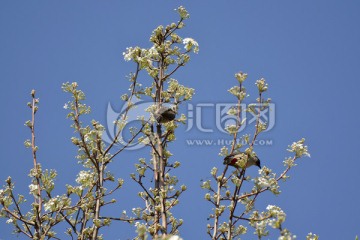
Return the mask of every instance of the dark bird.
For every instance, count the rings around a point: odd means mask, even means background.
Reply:
[[[174,109],[163,106],[160,107],[160,108],[155,111],[154,116],[157,122],[160,123],[166,123],[174,120],[176,116],[176,111],[174,111]]]
[[[238,168],[240,167],[237,162],[242,159],[243,159],[246,161],[247,158],[246,167],[244,168],[247,168],[254,165],[259,167],[261,170],[261,165],[260,160],[256,155],[252,155],[244,153],[245,152],[242,152],[238,153],[234,153],[229,155],[224,158],[224,162],[222,163],[225,165],[229,165]]]

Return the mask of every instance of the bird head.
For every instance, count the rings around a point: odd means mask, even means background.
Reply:
[[[260,160],[257,156],[253,157],[255,158],[255,165],[259,167],[261,170],[261,164]]]
[[[173,108],[164,106],[161,106],[160,108],[156,110],[154,114],[155,118],[158,123],[164,123],[169,122],[175,119],[177,113]]]

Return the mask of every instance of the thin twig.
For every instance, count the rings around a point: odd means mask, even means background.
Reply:
[[[32,139],[31,141],[32,149],[32,153],[34,166],[36,183],[37,184],[38,196],[34,196],[35,200],[36,203],[37,201],[37,205],[35,208],[36,222],[35,227],[37,236],[40,237],[42,232],[41,227],[41,217],[40,217],[42,209],[42,202],[41,189],[40,176],[39,178],[37,159],[36,153],[37,149],[35,141],[35,114],[37,110],[37,106],[36,106],[38,101],[35,97],[35,91],[34,89],[31,93],[32,97],[32,105],[31,107],[32,111],[31,132]]]
[[[125,112],[122,117],[123,117],[123,120],[125,120],[130,109],[132,97],[135,95],[136,84],[138,75],[140,71],[140,65],[141,64],[137,63],[136,71],[134,76],[132,78],[133,81],[132,86],[131,94],[128,99],[127,102],[127,107],[125,110]],[[105,156],[117,142],[118,139],[121,133],[122,129],[119,129],[119,130],[116,135],[112,142],[105,151],[104,150],[103,156]]]

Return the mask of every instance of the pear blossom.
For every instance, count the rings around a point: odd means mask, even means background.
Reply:
[[[184,38],[183,40],[184,48],[188,51],[190,51],[192,48],[194,53],[198,53],[199,51],[199,46],[198,42],[197,42],[192,38]]]

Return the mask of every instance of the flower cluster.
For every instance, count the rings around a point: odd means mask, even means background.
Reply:
[[[241,109],[243,100],[249,96],[243,84],[248,77],[247,73],[239,72],[234,75],[239,84],[229,89],[228,92],[237,98],[237,104],[228,110],[227,114],[236,119],[235,124],[227,125],[226,129],[228,133],[233,139],[231,147],[223,146],[220,151],[219,156],[225,159],[223,161],[224,166],[223,170],[217,167],[212,168],[210,173],[213,179],[203,181],[201,187],[207,191],[204,197],[208,202],[214,205],[213,212],[209,215],[209,219],[213,219],[213,224],[207,224],[207,233],[215,239],[233,239],[247,232],[246,227],[240,224],[239,220],[245,220],[255,229],[254,233],[259,239],[270,234],[269,227],[279,230],[280,235],[278,239],[285,240],[289,240],[297,238],[290,231],[282,226],[285,222],[286,216],[285,212],[280,208],[270,204],[263,213],[257,210],[256,201],[262,193],[269,191],[276,195],[281,193],[279,184],[280,180],[285,180],[288,178],[287,173],[295,164],[296,159],[303,156],[310,156],[303,139],[292,144],[288,150],[295,153],[294,157],[285,158],[284,164],[287,167],[279,176],[268,167],[264,166],[264,162],[260,162],[254,149],[254,144],[259,134],[267,129],[267,123],[261,120],[261,115],[267,110],[271,101],[270,97],[264,100],[263,93],[268,90],[268,85],[264,78],[255,81],[258,91],[258,96],[255,103],[248,104],[246,109]],[[237,141],[239,130],[246,119],[242,116],[241,111],[246,111],[252,113],[256,118],[254,130],[254,134],[246,134],[241,137],[242,141]],[[254,165],[261,167],[256,176],[250,176],[247,169]],[[248,164],[250,160],[252,164]]]
[[[71,199],[64,195],[61,196],[57,195],[57,196],[50,199],[45,203],[44,202],[44,207],[45,211],[53,212],[60,211],[65,208],[70,206],[71,204]]]
[[[190,38],[185,38],[184,40],[183,38],[184,49],[185,47],[186,51],[191,51],[192,48],[194,53],[199,53],[199,45],[194,39]]]
[[[303,137],[302,139],[296,142],[293,142],[292,145],[289,146],[288,151],[290,152],[294,152],[297,159],[301,157],[306,156],[310,157],[310,153],[308,152],[308,148],[305,144],[304,146],[305,139]]]
[[[259,93],[263,93],[263,92],[267,91],[268,87],[268,84],[267,84],[265,79],[264,78],[260,78],[262,79],[257,80],[255,84],[258,88]]]
[[[254,178],[253,182],[254,180],[256,190],[269,189],[272,193],[276,195],[280,194],[280,192],[278,182],[276,179],[276,174],[272,172],[273,171],[265,166],[259,170],[259,176]]]

